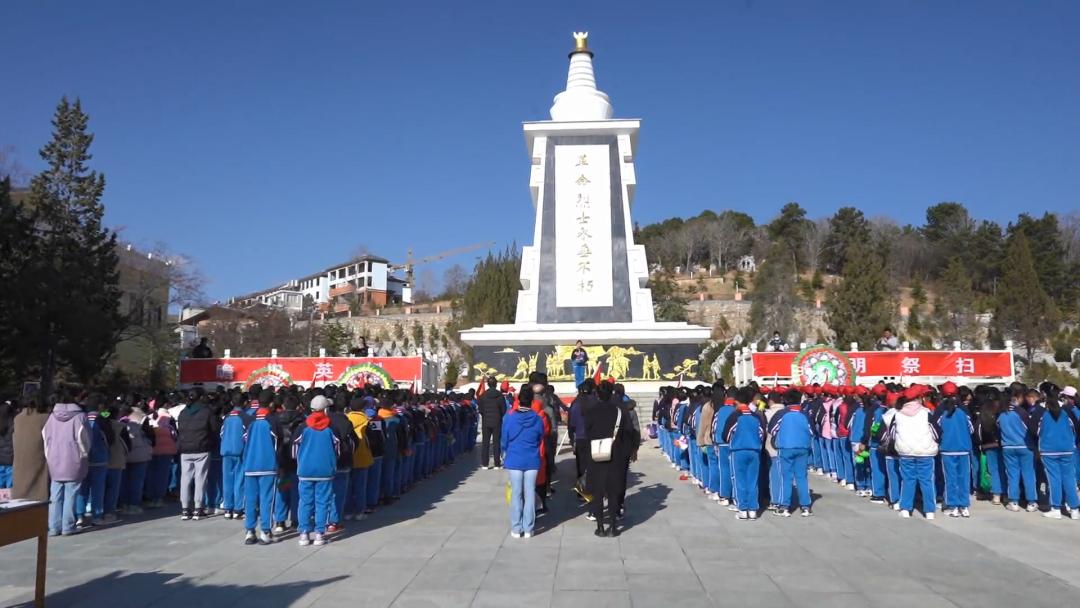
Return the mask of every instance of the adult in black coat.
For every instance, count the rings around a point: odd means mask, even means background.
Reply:
[[[486,391],[478,398],[478,406],[481,417],[482,435],[481,466],[485,469],[489,469],[489,454],[493,453],[494,459],[494,467],[497,469],[501,467],[501,435],[502,421],[507,408],[506,398],[496,387],[497,380],[493,377],[488,377],[486,381]]]
[[[619,506],[620,481],[618,475],[626,476],[626,465],[635,449],[632,424],[628,416],[621,415],[622,409],[614,395],[612,383],[603,382],[598,389],[597,398],[584,412],[586,434],[590,441],[614,437],[611,460],[599,463],[591,457],[588,462],[587,482],[592,499],[590,506],[590,518],[597,522],[596,536],[617,536],[616,518]]]

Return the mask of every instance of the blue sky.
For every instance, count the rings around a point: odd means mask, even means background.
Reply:
[[[81,97],[96,135],[93,166],[107,174],[107,220],[135,244],[167,243],[173,251],[194,257],[209,280],[207,294],[219,299],[283,282],[346,258],[360,246],[397,261],[411,245],[419,256],[486,240],[523,243],[531,239],[532,217],[521,121],[547,119],[552,97],[564,87],[571,30],[588,29],[600,87],[611,96],[617,116],[644,119],[637,157],[639,185],[634,214],[638,223],[732,207],[767,221],[786,201],[798,201],[816,218],[848,204],[904,222],[921,223],[926,205],[945,200],[962,201],[978,216],[1006,222],[1020,212],[1080,210],[1080,2],[932,1],[556,2],[98,2],[6,0],[0,22],[0,56],[4,56],[4,91],[0,96],[0,146],[14,146],[20,162],[33,171],[40,167],[36,151],[49,138],[49,118],[61,94]],[[453,259],[469,268],[475,253]]]

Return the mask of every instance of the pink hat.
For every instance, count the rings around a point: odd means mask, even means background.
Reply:
[[[1077,394],[1077,389],[1072,386],[1067,386],[1062,389],[1061,394],[1068,397],[1075,398]]]

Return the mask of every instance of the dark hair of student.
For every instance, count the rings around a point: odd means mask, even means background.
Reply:
[[[604,380],[599,386],[597,391],[600,401],[605,402],[610,401],[612,397],[614,392],[612,384]]]
[[[534,398],[534,394],[531,385],[523,385],[518,394],[518,407],[527,409],[531,408],[532,402]]]
[[[1046,394],[1045,406],[1046,404],[1047,412],[1052,417],[1055,422],[1058,421],[1062,411],[1062,405],[1059,399],[1058,393],[1055,391],[1051,391]]]

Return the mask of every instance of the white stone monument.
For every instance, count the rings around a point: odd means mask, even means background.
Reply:
[[[698,377],[689,359],[696,360],[699,346],[710,338],[710,330],[685,323],[655,322],[644,246],[634,244],[631,211],[636,182],[634,159],[640,119],[612,119],[613,109],[608,96],[596,87],[591,51],[587,44],[587,33],[574,33],[566,90],[555,96],[550,121],[525,122],[524,133],[531,162],[530,189],[535,211],[533,245],[524,247],[515,324],[487,325],[461,332],[462,339],[474,349],[474,378],[493,369],[496,376],[523,380],[530,371],[545,371],[553,381],[568,381],[568,357],[578,339],[587,345],[593,365],[600,363],[604,376],[610,373],[621,381],[660,383],[680,377],[688,381]]]

